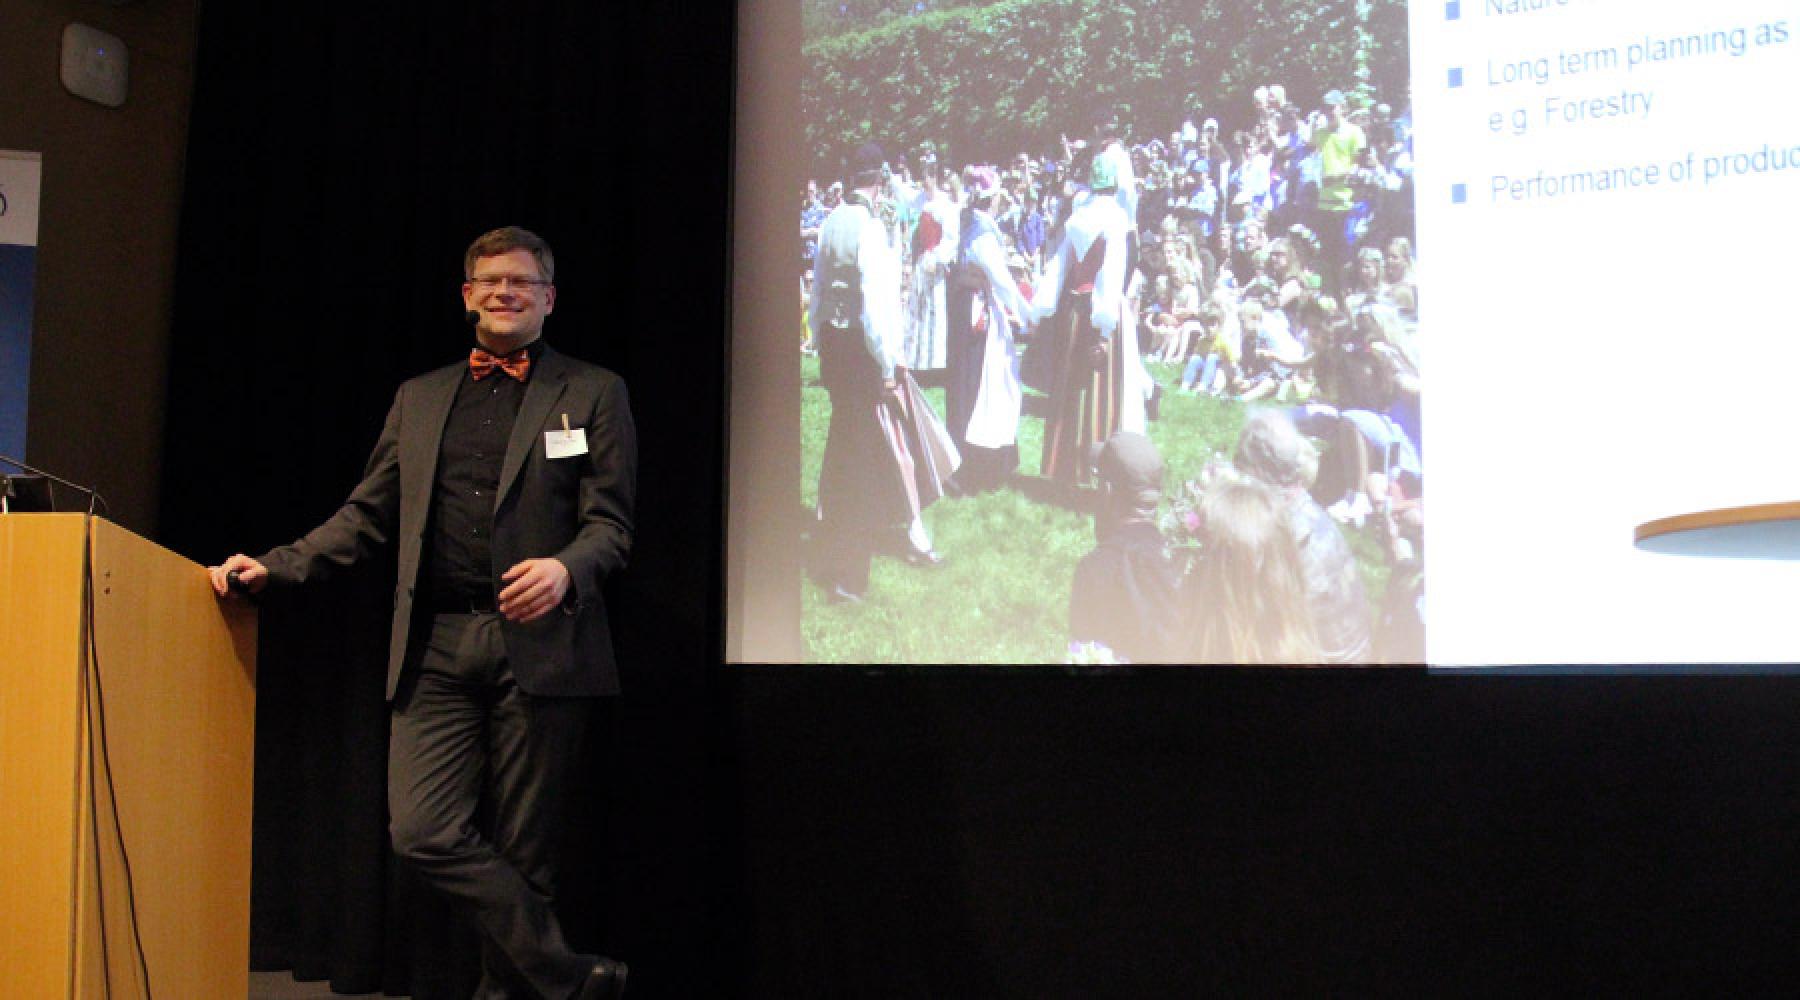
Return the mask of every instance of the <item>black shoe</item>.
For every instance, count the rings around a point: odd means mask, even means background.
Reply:
[[[628,970],[626,963],[600,958],[591,969],[577,995],[578,1000],[619,1000],[624,994]]]

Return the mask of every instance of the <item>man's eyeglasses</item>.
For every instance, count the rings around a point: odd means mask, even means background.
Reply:
[[[469,278],[470,284],[477,289],[486,292],[502,291],[509,286],[513,289],[528,293],[551,285],[550,281],[542,279],[511,275],[489,275]]]

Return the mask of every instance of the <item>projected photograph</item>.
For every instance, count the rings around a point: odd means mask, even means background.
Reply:
[[[1424,501],[1420,307],[1414,203],[1407,5],[1399,0],[1141,0],[1006,0],[990,4],[887,0],[802,0],[800,116],[806,177],[800,196],[794,350],[799,368],[800,636],[806,661],[854,663],[1422,664],[1425,656]]]

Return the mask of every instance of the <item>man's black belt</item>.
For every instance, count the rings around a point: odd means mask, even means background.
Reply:
[[[450,595],[434,597],[429,606],[432,614],[459,614],[492,613],[497,612],[497,599],[494,594],[486,594],[462,596]]]

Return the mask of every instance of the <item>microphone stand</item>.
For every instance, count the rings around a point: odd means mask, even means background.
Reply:
[[[90,497],[88,514],[92,515],[95,511],[96,506],[102,510],[108,509],[106,502],[97,490],[71,481],[30,465],[18,459],[0,453],[0,462],[18,469],[30,475],[42,477],[54,483],[63,485],[86,494]],[[11,477],[0,475],[0,480],[5,480],[5,489],[0,492],[0,513],[5,513],[6,498],[13,495],[11,488]]]

